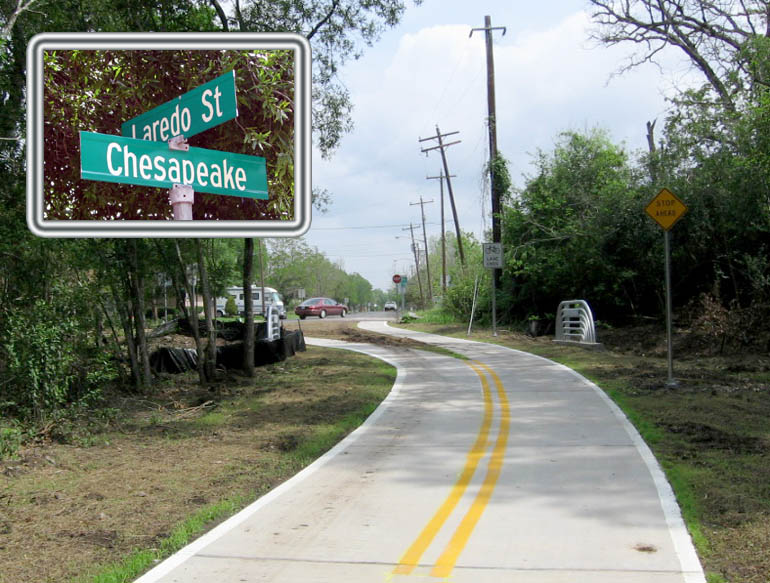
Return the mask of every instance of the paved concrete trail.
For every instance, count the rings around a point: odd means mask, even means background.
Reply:
[[[448,581],[462,583],[694,583],[706,581],[670,489],[652,455],[622,414],[596,387],[572,371],[546,360],[497,346],[395,329],[382,322],[361,322],[360,327],[443,346],[472,360],[463,360],[418,350],[308,339],[308,343],[360,350],[393,363],[399,375],[390,395],[365,424],[317,462],[139,579],[137,583],[176,582],[386,583]]]

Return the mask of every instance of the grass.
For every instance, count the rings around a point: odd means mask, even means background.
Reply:
[[[160,542],[158,548],[138,550],[133,552],[125,558],[112,564],[103,567],[97,574],[73,579],[74,583],[125,583],[135,579],[157,563],[181,549],[217,522],[232,515],[247,504],[249,499],[243,496],[236,496],[209,505],[199,510],[173,529],[172,533]]]

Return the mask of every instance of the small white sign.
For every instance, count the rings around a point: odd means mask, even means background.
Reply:
[[[503,251],[501,243],[483,243],[483,262],[485,268],[498,269],[503,269]]]

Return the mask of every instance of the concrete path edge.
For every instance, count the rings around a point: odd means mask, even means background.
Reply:
[[[256,512],[313,474],[362,436],[379,418],[397,396],[402,388],[405,372],[398,363],[381,354],[370,351],[367,345],[327,339],[305,337],[306,343],[317,346],[350,350],[368,355],[388,363],[396,368],[397,374],[393,386],[387,396],[362,424],[320,457],[287,480],[266,493],[237,513],[161,562],[134,581],[134,583],[155,583],[204,548],[250,518]]]
[[[591,388],[602,399],[622,425],[637,449],[653,479],[674,546],[675,551],[678,557],[686,583],[707,583],[704,572],[675,496],[662,468],[647,444],[619,406],[597,385],[570,367],[541,356],[496,344],[500,348],[516,354],[522,354],[542,360],[556,366],[574,376]],[[465,342],[477,344],[489,344],[473,340],[461,339]],[[391,326],[385,322],[386,327],[397,329]],[[425,333],[440,338],[440,335]]]

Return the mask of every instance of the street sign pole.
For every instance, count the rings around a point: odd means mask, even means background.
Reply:
[[[173,220],[193,220],[192,206],[194,202],[194,191],[191,185],[179,184],[174,184],[169,191],[169,202],[172,206],[173,216]],[[169,150],[174,150],[187,152],[190,149],[183,135],[172,137],[168,142]]]
[[[172,206],[174,220],[193,220],[192,207],[194,200],[194,191],[190,185],[176,184],[169,190],[169,202]]]
[[[668,375],[666,385],[669,389],[679,386],[673,375],[672,308],[671,272],[670,259],[670,230],[687,211],[687,207],[676,195],[664,188],[645,206],[645,211],[664,231],[665,276],[666,298],[667,359]]]
[[[490,270],[492,279],[492,323],[493,337],[497,337],[496,318],[496,296],[495,273],[496,270],[494,268]]]
[[[671,280],[670,257],[670,230],[664,230],[665,273],[666,297],[666,316],[667,338],[667,355],[668,377],[666,385],[669,388],[674,388],[678,386],[678,382],[674,379],[673,372],[673,354],[672,331],[672,299]]]
[[[497,337],[496,318],[496,287],[494,284],[495,273],[496,269],[502,269],[503,265],[503,254],[502,243],[496,242],[483,244],[483,262],[485,267],[491,269],[491,276],[493,281],[492,290],[492,324],[493,336]]]

